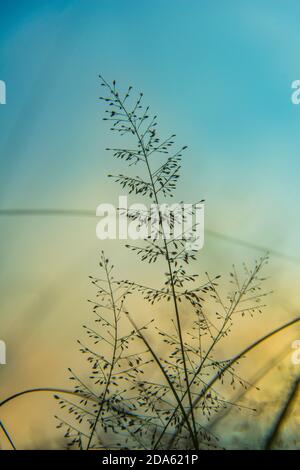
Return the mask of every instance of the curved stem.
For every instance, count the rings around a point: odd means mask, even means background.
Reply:
[[[3,431],[12,448],[14,449],[12,450],[16,450],[16,448],[13,441],[10,436],[4,425],[2,421],[0,419],[0,427]]]
[[[57,388],[44,387],[40,387],[38,388],[34,388],[25,390],[17,393],[8,397],[1,402],[0,403],[0,407],[1,407],[13,400],[26,394],[34,393],[39,392],[49,392],[62,393],[69,394],[74,396],[81,397],[85,399],[99,403],[99,401],[93,398],[87,397],[86,396],[76,392],[72,390]]]
[[[197,369],[194,374],[190,383],[190,387],[193,384],[196,378],[200,373],[209,355],[219,340],[222,336],[224,330],[236,308],[251,282],[254,276],[257,272],[259,268],[257,267],[239,293],[238,297],[233,301],[228,311],[224,308],[226,316],[224,317],[223,326],[219,329],[217,334],[210,345],[206,353],[202,359]],[[177,411],[176,408],[170,418],[166,424],[165,429],[159,437],[155,445],[156,449],[160,441],[164,434],[164,432],[168,427],[174,416]],[[193,413],[193,407],[194,409],[193,402],[190,406],[190,413]],[[183,424],[179,424],[177,434],[178,434]],[[185,393],[183,397],[184,400]]]
[[[210,381],[200,392],[196,398],[193,403],[193,407],[197,406],[200,400],[205,394],[226,370],[230,367],[243,356],[274,335],[300,321],[300,317],[298,317],[268,333],[244,349],[230,360],[228,361],[226,365],[221,368],[218,372]],[[171,443],[171,445],[176,437],[177,432],[173,436]],[[195,379],[196,375],[195,373],[194,380]],[[165,429],[167,429],[167,425]]]
[[[294,382],[289,392],[286,402],[283,407],[275,421],[275,422],[270,432],[267,437],[264,447],[265,450],[270,450],[277,437],[284,422],[288,416],[290,412],[298,391],[300,387],[300,378],[299,375]]]
[[[135,324],[133,320],[128,316],[128,317],[133,326],[140,336],[152,355],[155,361],[159,367],[172,391],[173,394],[178,404],[176,409],[180,408],[180,410],[183,416],[183,425],[185,422],[187,426],[194,444],[195,448],[198,447],[198,442],[197,438],[194,434],[192,429],[187,415],[182,403],[182,399],[180,399],[174,386],[163,366],[161,362],[151,346],[147,340]]]

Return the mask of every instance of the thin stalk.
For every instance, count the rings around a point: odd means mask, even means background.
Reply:
[[[193,403],[193,406],[197,406],[198,403],[203,396],[216,381],[222,374],[238,360],[247,353],[252,350],[265,341],[274,335],[287,328],[295,324],[300,321],[300,317],[297,317],[289,322],[288,322],[267,334],[247,347],[238,354],[231,359],[226,365],[221,368],[218,372],[211,380],[201,391]],[[166,424],[165,428],[162,433],[157,442],[155,447],[156,449],[160,441],[168,427],[174,415],[177,410],[177,407],[173,414],[169,419],[169,420]],[[172,440],[171,445],[176,437],[177,431]],[[194,377],[196,379],[196,373]]]
[[[183,416],[183,421],[187,426],[192,438],[194,446],[198,448],[198,443],[197,438],[194,434],[185,410],[183,406],[182,401],[178,395],[176,390],[173,384],[164,368],[161,363],[161,362],[148,341],[147,340],[135,324],[133,320],[128,316],[129,320],[149,350],[155,361],[159,367],[172,391],[173,394],[177,402],[181,412]]]
[[[93,402],[99,405],[99,401],[97,398],[89,397],[79,393],[72,390],[57,388],[51,388],[38,388],[28,389],[17,393],[8,397],[1,402],[0,403],[0,408],[12,401],[24,395],[35,393],[46,392],[65,394],[71,395],[81,399]],[[142,420],[140,416],[130,411],[114,406],[113,409],[117,412],[138,420]],[[90,436],[85,436],[88,437]]]
[[[251,388],[255,387],[258,382],[259,382],[275,367],[290,353],[290,344],[285,349],[281,351],[281,353],[276,356],[275,359],[262,368],[251,378],[249,382],[251,383]],[[210,422],[209,429],[212,429],[230,412],[231,408],[226,408],[221,412],[219,412],[217,416]],[[241,392],[237,393],[233,399],[233,403],[239,406],[238,403],[244,396],[248,391],[248,389],[243,389]]]
[[[12,448],[14,449],[12,450],[16,450],[16,448],[13,441],[5,427],[2,421],[0,419],[0,427],[3,431]]]
[[[290,412],[296,397],[298,390],[300,387],[300,377],[297,377],[292,386],[290,390],[286,401],[277,418],[276,419],[274,424],[266,440],[264,448],[266,450],[270,450],[277,437],[284,422],[288,416]]]
[[[220,301],[225,311],[225,315],[224,321],[222,327],[218,331],[217,335],[216,335],[206,353],[202,359],[190,383],[190,387],[193,384],[196,378],[199,374],[209,355],[221,337],[225,328],[233,313],[238,304],[251,283],[259,268],[257,267],[243,287],[239,292],[239,294],[235,300],[232,303],[231,307],[227,311],[226,307],[222,303],[220,298]],[[166,431],[173,417],[177,411],[177,407],[171,416],[169,420],[166,424]],[[192,415],[194,407],[193,402],[190,406],[190,412]],[[164,432],[162,434],[158,439],[156,445],[157,446],[163,436]],[[178,430],[181,430],[181,425],[179,425]],[[183,397],[184,400],[185,393]]]
[[[28,389],[17,393],[10,396],[0,402],[0,407],[1,407],[13,400],[24,395],[39,392],[51,392],[68,394],[97,403],[100,403],[97,399],[83,395],[72,390],[58,388],[40,387],[38,388]]]
[[[118,322],[116,307],[114,296],[112,288],[110,276],[107,267],[107,263],[105,257],[103,256],[104,261],[104,265],[108,283],[111,300],[112,304],[114,319],[114,341],[112,359],[111,365],[104,392],[100,406],[94,423],[91,431],[86,450],[89,450],[96,428],[98,421],[103,410],[104,405],[107,393],[109,388],[112,375],[115,364],[117,350],[118,334],[118,330],[117,326]]]

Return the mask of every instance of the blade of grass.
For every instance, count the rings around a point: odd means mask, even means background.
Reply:
[[[298,317],[268,333],[248,346],[238,354],[235,356],[222,368],[219,371],[211,380],[201,391],[193,403],[193,407],[197,406],[200,400],[203,396],[209,389],[219,378],[222,374],[238,360],[247,353],[252,350],[265,341],[281,331],[295,324],[300,321],[300,317]],[[174,411],[166,425],[155,446],[156,448],[168,427],[176,412],[178,407]],[[177,431],[173,437],[170,446],[173,443],[177,435]],[[190,382],[192,383],[196,377],[195,373],[193,380]]]
[[[281,351],[276,357],[275,359],[271,361],[257,372],[249,381],[252,388],[260,381],[275,367],[290,353],[290,345],[289,345]],[[214,419],[210,422],[209,429],[211,429],[229,413],[232,407],[229,407],[218,413]],[[237,404],[249,390],[250,389],[242,389],[239,393],[234,396],[233,401],[232,399],[233,404]]]
[[[117,350],[118,334],[118,330],[117,309],[111,282],[111,278],[108,269],[108,261],[105,257],[102,251],[102,260],[106,275],[109,288],[110,296],[112,304],[113,315],[114,319],[114,327],[113,350],[111,364],[106,384],[102,399],[89,437],[87,446],[86,450],[90,449],[95,431],[104,406],[106,397],[110,386],[113,372],[115,365]]]
[[[99,401],[91,397],[87,397],[84,395],[79,394],[72,390],[57,388],[42,387],[40,388],[34,388],[25,390],[12,395],[6,398],[0,402],[0,407],[1,407],[15,399],[24,395],[39,392],[49,392],[60,393],[69,394],[81,398],[92,401],[96,403],[99,403]]]
[[[189,402],[191,413],[190,413],[192,421],[194,438],[193,441],[197,443],[198,442],[197,437],[196,425],[192,403],[186,359],[186,354],[184,346],[181,321],[180,316],[174,281],[174,275],[171,263],[171,257],[165,234],[163,221],[160,209],[159,210],[159,224],[163,234],[163,240],[170,281],[176,321],[179,339],[185,379],[186,385],[186,390]],[[110,91],[117,101],[120,107],[126,115],[132,129],[132,133],[136,136],[139,145],[142,151],[144,161],[146,166],[155,203],[158,208],[160,207],[159,202],[158,191],[155,185],[154,179],[154,175],[151,169],[149,161],[149,150],[146,148],[143,137],[140,132],[131,114],[124,105],[124,101],[121,100],[118,92],[100,75],[101,80]]]
[[[129,320],[135,329],[150,352],[155,361],[162,372],[167,382],[171,389],[174,396],[178,404],[176,409],[180,408],[183,417],[183,421],[186,425],[189,431],[191,438],[193,440],[193,444],[197,449],[198,445],[198,442],[196,442],[196,435],[195,437],[185,410],[181,400],[177,393],[175,388],[173,384],[165,370],[161,362],[156,354],[150,344],[136,325],[129,315],[128,316]]]
[[[266,439],[264,449],[269,450],[271,449],[284,423],[287,419],[290,413],[297,395],[298,389],[300,389],[300,375],[294,382],[289,392],[288,396],[273,425]]]
[[[2,421],[0,419],[0,427],[3,431],[12,448],[14,449],[12,450],[16,450],[16,448],[13,441],[5,427]]]
[[[77,209],[58,209],[54,208],[28,209],[17,208],[15,209],[0,209],[0,216],[10,216],[14,217],[19,216],[59,216],[82,217],[96,217],[95,211],[84,209],[83,210]],[[265,253],[266,252],[275,257],[283,259],[296,264],[300,264],[300,258],[283,253],[268,247],[264,247],[252,242],[244,240],[215,231],[208,229],[205,232],[210,236],[238,245],[242,246]]]

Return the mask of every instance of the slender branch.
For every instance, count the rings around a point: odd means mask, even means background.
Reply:
[[[39,392],[48,392],[61,393],[73,395],[78,397],[84,399],[95,402],[95,403],[99,403],[99,400],[94,399],[96,398],[88,397],[83,394],[81,394],[73,390],[64,389],[60,388],[38,387],[40,388],[34,388],[25,390],[17,393],[8,397],[0,402],[0,407],[1,407],[13,400],[24,395]]]
[[[102,254],[103,258],[103,262],[107,278],[112,305],[114,318],[114,338],[113,351],[111,365],[105,388],[100,406],[93,425],[88,442],[86,451],[90,448],[97,424],[102,412],[104,405],[106,397],[111,381],[112,374],[114,369],[117,349],[118,337],[118,328],[117,313],[115,301],[111,283],[110,275],[107,268],[107,261],[105,258],[104,254]]]
[[[180,342],[180,346],[184,369],[185,380],[186,384],[186,389],[189,401],[193,426],[193,432],[195,439],[197,435],[196,424],[194,415],[194,411],[192,407],[192,400],[188,375],[185,352],[180,318],[174,281],[173,272],[171,264],[171,259],[167,242],[165,236],[163,236],[163,240],[165,252],[171,284],[172,295],[174,306],[177,326]],[[143,136],[141,137],[134,121],[133,120],[131,115],[127,110],[119,96],[113,88],[100,76],[101,78],[120,105],[126,115],[131,125],[133,132],[137,138],[143,154],[149,176],[155,202],[158,208],[159,208],[158,191],[156,188],[149,162],[147,151],[144,145]],[[164,227],[161,213],[159,209],[159,223],[164,235]],[[195,448],[198,449],[198,443]]]
[[[12,448],[14,449],[12,450],[16,450],[15,444],[14,443],[8,432],[5,427],[2,421],[0,419],[0,427],[3,431]]]
[[[196,436],[191,428],[188,417],[187,418],[186,412],[183,406],[182,401],[178,395],[176,390],[173,384],[163,366],[160,360],[154,351],[150,344],[145,337],[141,332],[141,331],[136,325],[132,319],[128,316],[129,320],[149,350],[153,357],[163,374],[168,384],[169,385],[176,400],[183,416],[183,419],[188,428],[192,438],[195,448],[197,448],[198,444]]]
[[[286,401],[284,405],[274,423],[267,437],[264,448],[266,450],[270,450],[272,447],[277,437],[280,432],[282,426],[286,420],[290,412],[297,395],[298,390],[300,390],[300,375],[294,382],[290,390]]]
[[[207,392],[212,386],[224,373],[229,368],[242,357],[249,352],[265,341],[281,331],[295,324],[300,321],[300,317],[298,317],[288,322],[272,331],[268,333],[258,340],[257,340],[248,346],[235,356],[226,363],[201,391],[196,398],[193,403],[193,407],[196,407],[201,399]],[[175,434],[174,438],[177,436]],[[195,376],[196,378],[196,373]],[[167,430],[167,425],[166,428]]]

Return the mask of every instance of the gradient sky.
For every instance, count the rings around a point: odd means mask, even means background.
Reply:
[[[299,235],[300,107],[291,103],[291,82],[300,78],[300,5],[299,1],[251,0],[94,0],[46,1],[20,0],[0,3],[0,79],[5,80],[7,88],[7,104],[0,107],[0,209],[21,208],[73,208],[95,210],[98,204],[115,200],[119,190],[105,175],[120,167],[103,151],[113,140],[101,119],[104,110],[98,99],[101,93],[98,77],[99,72],[109,80],[116,79],[124,89],[129,85],[144,92],[146,101],[158,115],[162,134],[177,133],[178,145],[189,144],[177,197],[190,202],[204,198],[206,202],[206,228],[300,258]],[[68,351],[63,365],[67,368],[74,331],[80,325],[88,292],[87,275],[95,272],[97,251],[104,247],[95,239],[95,220],[0,218],[1,281],[2,311],[0,319],[0,336],[9,343],[13,365],[6,365],[4,392],[44,379],[41,362],[31,358],[24,370],[20,341],[17,346],[12,330],[22,337],[25,326],[31,332],[30,343],[23,348],[36,351],[43,347],[50,369],[60,363],[60,348]],[[275,259],[272,268],[273,283],[279,288],[276,307],[279,318],[289,319],[294,314],[300,300],[298,284],[300,266]],[[219,270],[230,261],[238,262],[258,254],[208,240],[201,257]],[[61,332],[51,339],[47,331],[56,331],[57,322],[67,325],[74,310],[78,314],[67,340]],[[58,382],[64,371],[53,371],[52,382]],[[55,343],[59,346],[51,358],[49,352]]]
[[[204,197],[207,201],[207,222],[214,228],[257,241],[290,254],[300,253],[297,241],[300,227],[297,214],[299,160],[298,156],[300,107],[291,104],[291,82],[300,77],[298,15],[300,7],[297,1],[179,1],[155,0],[151,2],[129,1],[20,1],[1,6],[0,33],[1,78],[7,82],[7,107],[1,107],[0,121],[1,177],[1,207],[95,207],[102,196],[99,184],[103,182],[102,174],[111,168],[103,149],[108,135],[100,121],[101,109],[98,101],[99,89],[97,77],[99,71],[109,79],[115,78],[125,86],[129,83],[144,91],[148,101],[160,115],[162,131],[176,131],[180,143],[188,143],[190,148],[184,175],[189,181],[188,197]],[[219,213],[227,215],[220,220]]]

